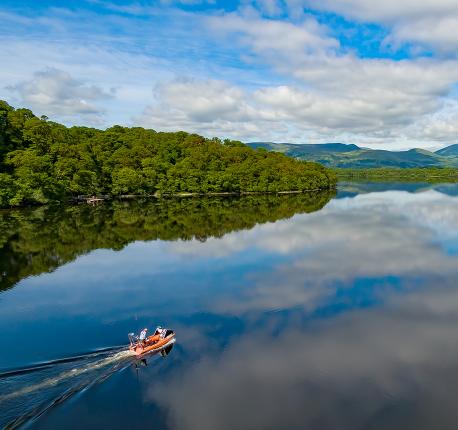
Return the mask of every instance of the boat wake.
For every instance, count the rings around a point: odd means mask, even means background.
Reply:
[[[69,397],[86,389],[90,386],[101,382],[114,373],[122,370],[129,366],[135,360],[134,353],[124,347],[112,347],[74,356],[62,358],[22,368],[10,369],[0,372],[0,428],[12,430],[38,418],[51,408],[61,403]]]

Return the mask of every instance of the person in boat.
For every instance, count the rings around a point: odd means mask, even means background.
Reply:
[[[144,346],[146,343],[147,332],[148,330],[149,329],[145,328],[140,332],[139,339],[139,341],[142,346]]]
[[[165,338],[167,330],[163,328],[160,326],[158,326],[155,331],[155,336],[158,336],[158,340],[163,339]]]

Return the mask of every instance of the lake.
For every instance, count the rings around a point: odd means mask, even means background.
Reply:
[[[314,193],[297,195],[166,199],[157,201],[120,201],[93,206],[42,207],[0,212],[0,427],[38,429],[79,428],[204,430],[254,429],[455,429],[458,416],[454,394],[458,383],[458,185],[342,183],[336,193]],[[171,351],[136,360],[126,354],[127,334],[160,325],[176,330],[177,340]]]

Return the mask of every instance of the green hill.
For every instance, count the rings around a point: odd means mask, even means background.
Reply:
[[[29,109],[16,109],[0,100],[0,207],[61,201],[80,195],[103,194],[113,196],[128,194],[142,195],[192,193],[202,194],[215,193],[269,193],[326,189],[335,188],[336,180],[335,174],[318,163],[295,160],[282,154],[252,149],[237,141],[210,139],[184,132],[164,133],[137,127],[132,128],[116,126],[103,130],[85,127],[69,127],[50,121],[45,117],[38,118]]]
[[[328,167],[343,168],[375,168],[386,167],[407,168],[430,167],[458,167],[458,145],[453,145],[436,152],[432,152],[420,149],[413,149],[406,151],[399,151],[377,150],[359,147],[353,144],[349,145],[340,143],[318,144],[297,144],[262,142],[254,142],[246,144],[253,148],[263,148],[269,151],[280,152],[298,159],[318,162]]]
[[[458,144],[454,144],[442,149],[435,152],[437,154],[442,156],[451,157],[458,157]]]

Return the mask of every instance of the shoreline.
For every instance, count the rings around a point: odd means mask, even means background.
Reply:
[[[97,201],[116,200],[125,200],[141,198],[156,198],[154,199],[169,198],[204,197],[216,197],[220,196],[224,197],[254,195],[280,195],[301,194],[305,193],[336,190],[337,187],[332,187],[330,188],[323,188],[303,190],[275,191],[254,191],[232,192],[209,192],[205,193],[197,192],[163,193],[157,192],[153,194],[148,194],[144,195],[140,194],[128,194],[113,196],[104,195],[95,197]],[[78,203],[86,203],[93,198],[90,196],[77,196],[79,197],[69,199],[69,202]]]
[[[251,191],[237,192],[226,192],[188,193],[184,192],[178,193],[157,193],[144,195],[138,194],[128,194],[112,196],[110,195],[81,195],[64,200],[50,201],[46,203],[32,203],[14,206],[0,207],[0,210],[5,210],[26,208],[39,207],[50,205],[83,204],[94,205],[107,201],[122,200],[131,200],[143,198],[148,199],[179,198],[202,197],[237,197],[253,195],[295,195],[313,192],[326,192],[336,190],[337,186],[336,187],[305,190],[298,190],[262,192]]]

